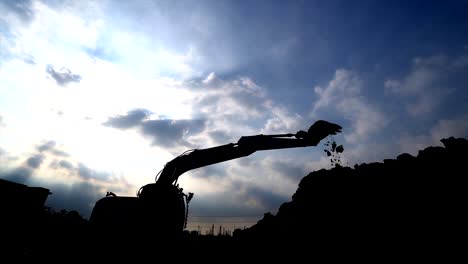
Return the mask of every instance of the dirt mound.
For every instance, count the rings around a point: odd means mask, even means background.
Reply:
[[[264,218],[251,228],[243,230],[236,230],[235,235],[238,239],[260,240],[272,242],[279,241],[306,241],[318,243],[342,243],[357,246],[388,246],[396,241],[401,245],[440,245],[441,241],[452,241],[449,236],[458,234],[466,219],[463,212],[466,207],[462,196],[465,192],[466,186],[464,179],[467,175],[468,149],[468,140],[451,138],[441,140],[445,147],[429,147],[420,151],[416,157],[406,153],[400,155],[395,159],[388,159],[383,162],[357,165],[353,168],[337,166],[329,170],[322,169],[311,173],[303,178],[291,201],[283,204],[276,215],[267,213]]]

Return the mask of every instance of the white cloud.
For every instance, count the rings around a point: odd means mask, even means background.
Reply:
[[[351,131],[347,132],[344,131],[344,136],[348,143],[354,143],[361,142],[373,133],[377,132],[388,124],[389,118],[380,110],[369,102],[363,95],[363,80],[354,72],[343,69],[339,69],[335,73],[334,77],[325,88],[318,86],[313,89],[319,98],[315,103],[313,109],[312,116],[317,116],[318,113],[333,112],[337,112],[346,119],[351,122]]]
[[[183,83],[180,87],[184,87],[195,95],[192,104],[192,118],[206,120],[205,130],[201,133],[190,138],[192,143],[204,147],[211,146],[215,144],[237,141],[241,136],[260,134],[289,133],[294,133],[301,129],[307,130],[309,124],[305,124],[303,117],[296,113],[290,111],[285,106],[273,101],[268,95],[267,90],[257,84],[251,78],[243,76],[228,80],[225,80],[219,77],[214,73],[210,73],[207,77],[199,81],[194,80]]]
[[[346,119],[352,120],[353,124],[353,131],[350,133],[345,133],[344,135],[346,140],[351,143],[355,143],[367,138],[371,133],[377,132],[388,124],[389,120],[385,115],[367,102],[361,97],[350,97],[340,102],[337,106],[339,111],[343,114]]]
[[[201,82],[204,84],[209,84],[216,80],[217,78],[216,74],[213,72],[212,72]]]
[[[142,178],[154,170],[154,161],[162,167],[169,154],[163,151],[152,150],[146,142],[135,137],[130,133],[123,135],[100,125],[110,116],[126,112],[135,108],[145,108],[153,110],[158,114],[177,119],[189,118],[191,114],[191,106],[186,103],[193,95],[186,90],[175,87],[181,82],[171,78],[162,77],[157,74],[164,71],[173,71],[177,77],[189,72],[187,61],[196,59],[195,49],[189,49],[186,54],[176,54],[163,47],[154,50],[149,48],[151,41],[136,32],[126,32],[126,28],[116,28],[112,23],[112,18],[102,12],[102,2],[80,2],[49,6],[39,1],[32,1],[33,17],[26,23],[19,20],[10,12],[5,19],[11,34],[7,36],[10,57],[2,60],[0,75],[0,111],[5,120],[9,120],[9,126],[2,129],[0,143],[8,150],[18,154],[27,151],[28,147],[45,138],[51,138],[65,144],[79,159],[96,168],[110,166],[132,178],[138,178],[137,182],[142,182]],[[47,75],[46,68],[50,63],[57,69],[66,68],[76,75],[81,77],[80,82],[60,90],[55,80]],[[108,58],[92,57],[88,50],[98,49],[103,46],[110,48],[116,57]],[[137,161],[133,158],[135,153],[151,156],[153,161],[141,166],[146,157]],[[126,152],[119,153],[111,150],[115,147],[115,142],[127,147]],[[112,36],[118,36],[126,35],[128,42],[111,42]],[[117,162],[117,160],[132,160],[140,165],[132,167],[125,162]],[[25,54],[31,57],[34,63],[23,60]],[[139,67],[134,67],[126,58],[132,58]],[[54,113],[58,112],[63,114],[59,117]]]
[[[173,76],[184,78],[190,77],[198,73],[191,65],[200,59],[196,48],[192,45],[188,45],[184,52],[176,52],[170,47],[161,43],[157,38],[132,29],[124,23],[114,23],[116,18],[108,14],[106,3],[102,2],[96,2],[82,1],[64,4],[58,4],[51,7],[40,1],[32,1],[31,8],[33,15],[31,21],[24,23],[17,18],[12,12],[7,12],[6,23],[11,33],[5,41],[8,45],[2,43],[10,54],[43,65],[51,64],[59,68],[64,67],[80,72],[88,66],[83,63],[83,59],[92,56],[96,58],[107,59],[117,63],[127,71],[138,77]]]
[[[267,119],[265,124],[260,133],[267,134],[282,133],[286,132],[290,133],[294,133],[300,130],[305,130],[308,128],[302,126],[307,125],[312,125],[304,123],[304,118],[300,115],[296,113],[293,113],[285,107],[280,105],[276,105],[273,101],[267,100],[264,104],[265,108],[269,111],[270,115]]]
[[[434,55],[434,56],[414,58],[412,62],[411,69],[401,80],[388,78],[384,83],[384,90],[386,95],[391,96],[397,96],[403,98],[406,109],[409,114],[414,117],[418,117],[432,113],[437,109],[447,96],[453,92],[455,88],[451,86],[450,78],[458,74],[459,70],[467,66],[465,54],[453,59],[443,55]]]
[[[313,89],[319,97],[319,101],[315,102],[313,110],[314,112],[322,108],[332,106],[341,101],[345,98],[349,96],[355,97],[359,95],[362,89],[363,81],[354,73],[350,71],[343,69],[338,69],[335,73],[334,78],[330,81],[326,87],[322,87],[318,86]]]

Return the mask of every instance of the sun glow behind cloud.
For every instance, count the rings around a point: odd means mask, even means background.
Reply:
[[[155,174],[172,156],[163,149],[151,147],[145,139],[133,131],[125,133],[101,125],[109,116],[124,113],[130,109],[142,107],[151,111],[154,115],[174,119],[191,118],[191,107],[188,102],[194,97],[191,92],[177,87],[181,82],[169,77],[161,77],[159,73],[170,71],[179,78],[188,76],[192,70],[183,62],[193,57],[193,51],[189,50],[189,55],[177,55],[161,47],[154,51],[147,48],[150,41],[135,33],[125,32],[125,29],[117,29],[101,17],[102,13],[100,6],[91,2],[69,6],[59,6],[56,10],[38,1],[34,1],[31,8],[34,14],[31,21],[25,22],[12,15],[6,18],[12,37],[7,44],[7,52],[11,55],[10,59],[2,58],[0,111],[4,121],[9,124],[1,129],[0,144],[13,155],[23,155],[31,151],[31,147],[45,139],[52,139],[62,144],[73,157],[96,169],[107,170],[112,167],[113,172],[122,174],[137,185],[151,182]],[[81,78],[77,81],[60,84],[45,70],[54,67],[57,72],[68,70]],[[104,47],[119,56],[109,59],[103,59],[98,56],[103,54],[90,54],[88,50],[96,50],[98,47]],[[22,60],[26,54],[30,61]],[[47,174],[41,170],[40,174]]]

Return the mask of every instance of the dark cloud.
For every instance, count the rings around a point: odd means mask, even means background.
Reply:
[[[216,131],[212,131],[208,133],[208,136],[214,141],[219,144],[226,144],[230,142],[232,140],[232,136],[231,136],[227,133],[225,131],[217,130]]]
[[[271,165],[271,169],[275,171],[279,174],[294,181],[295,182],[297,182],[305,176],[307,172],[303,165],[301,166],[297,164],[292,164],[292,163],[279,160],[274,160]]]
[[[89,217],[94,206],[97,201],[105,196],[107,190],[118,194],[121,193],[128,193],[128,191],[136,187],[130,184],[122,178],[110,177],[107,174],[107,179],[104,181],[81,181],[70,184],[48,184],[43,187],[49,188],[52,193],[47,200],[46,205],[58,210],[62,209],[71,210],[75,210],[85,217]],[[82,178],[88,177],[88,179],[102,176],[96,171],[81,164],[78,169]],[[60,166],[68,167],[70,164],[66,162],[65,163],[59,162]]]
[[[205,121],[197,119],[176,120],[170,119],[165,119],[147,120],[150,113],[148,110],[142,109],[135,109],[130,111],[125,115],[111,117],[102,125],[113,127],[119,129],[138,128],[142,134],[152,139],[154,144],[163,147],[173,147],[178,146],[193,147],[187,140],[186,137],[200,133],[205,129]]]
[[[4,149],[0,148],[0,157],[6,154],[6,151]]]
[[[44,151],[53,153],[55,146],[55,141],[48,141],[37,147],[38,153],[28,158],[24,166],[9,168],[4,168],[0,161],[0,178],[6,180],[31,186],[43,187],[48,189],[53,193],[47,198],[46,205],[57,211],[62,209],[78,211],[83,217],[89,217],[94,206],[97,201],[105,196],[107,190],[111,191],[118,194],[128,194],[130,190],[134,190],[137,188],[125,180],[125,178],[113,176],[109,173],[95,170],[81,163],[75,165],[70,161],[63,159],[55,159],[50,163],[49,168],[54,174],[53,170],[61,170],[66,169],[67,182],[63,183],[51,182],[39,175],[35,175],[35,169],[39,168],[44,161],[45,157]],[[8,153],[2,154],[2,158],[9,158]],[[63,171],[61,171],[56,175],[64,175]]]
[[[69,156],[69,154],[65,152],[60,150],[55,149],[51,151],[51,153],[57,156],[60,156],[65,157]]]
[[[109,118],[103,125],[121,129],[125,129],[135,127],[139,125],[147,118],[150,113],[148,110],[142,109],[135,109],[130,111],[125,115],[121,115]]]
[[[179,120],[163,119],[161,120],[150,120],[142,123],[142,133],[147,136],[151,137],[153,140],[153,144],[164,147],[173,147],[179,145],[187,146],[191,146],[191,144],[185,140],[186,136],[193,135],[202,132],[205,127],[205,122],[202,120]]]
[[[36,149],[40,152],[47,152],[51,153],[56,156],[67,157],[70,155],[62,150],[56,149],[56,142],[54,141],[48,141],[36,147]]]
[[[79,163],[77,168],[78,174],[82,179],[87,180],[91,179],[104,180],[104,181],[109,179],[111,175],[105,172],[101,172],[91,169],[83,164],[81,163]],[[65,166],[67,166],[70,164],[64,163]]]
[[[77,74],[73,74],[70,70],[66,68],[61,68],[61,72],[57,71],[55,71],[52,65],[47,65],[46,70],[50,75],[57,83],[58,85],[62,86],[66,86],[68,83],[73,82],[80,82],[81,78],[81,76]]]
[[[29,168],[25,167],[20,167],[4,171],[0,171],[0,178],[18,183],[25,184],[27,184],[30,179],[32,175],[33,170]]]
[[[64,168],[68,170],[73,170],[74,168],[73,163],[72,165],[69,161],[65,160],[60,160],[62,161],[59,161],[58,165],[62,168]]]
[[[33,169],[26,167],[17,167],[17,168],[6,170],[0,170],[0,178],[6,180],[31,186],[40,186],[48,189],[53,193],[47,198],[46,205],[58,211],[62,209],[71,210],[75,210],[85,217],[89,217],[96,201],[104,197],[105,193],[106,183],[116,187],[111,187],[113,192],[128,192],[129,189],[134,189],[134,187],[122,179],[115,178],[109,179],[104,183],[98,183],[86,181],[69,184],[61,184],[45,182],[40,179],[33,176]],[[79,171],[82,178],[88,177],[88,179],[93,177],[95,178],[102,177],[104,174],[95,171],[81,164]],[[73,170],[73,166],[69,162],[62,160],[57,164],[67,169]]]
[[[30,168],[35,169],[39,168],[43,161],[44,161],[45,157],[45,156],[41,154],[37,154],[27,159],[27,164]]]
[[[47,198],[46,205],[53,208],[57,210],[64,209],[69,210],[75,210],[85,217],[89,217],[96,201],[103,197],[105,193],[102,193],[101,186],[92,184],[87,182],[72,184],[71,186],[63,184],[56,184],[47,186],[47,188],[51,190],[52,194]]]
[[[55,159],[49,164],[50,168],[57,169],[65,169],[72,173],[76,171],[76,169],[74,165],[70,162],[66,160],[59,160]]]
[[[55,141],[47,141],[47,142],[43,144],[38,146],[37,149],[40,153],[41,152],[53,149],[55,147],[56,143]]]
[[[228,164],[229,163],[217,163],[219,164],[215,164],[197,169],[192,172],[191,171],[191,176],[195,177],[196,178],[204,178],[202,179],[212,178],[216,180],[220,180],[225,177],[227,176]]]
[[[288,197],[283,196],[269,190],[266,190],[257,186],[248,186],[245,191],[245,199],[248,200],[252,199],[266,211],[273,211],[277,209],[280,205],[288,200]]]
[[[28,22],[29,21],[33,18],[34,14],[32,10],[31,5],[32,1],[30,0],[5,0],[0,3],[0,5],[2,5],[14,13],[21,19]]]
[[[195,197],[190,204],[189,221],[192,220],[208,220],[206,219],[199,219],[195,216],[221,216],[223,219],[216,219],[224,224],[229,220],[229,224],[233,224],[232,219],[226,220],[225,217],[230,216],[236,217],[235,221],[240,223],[253,221],[252,216],[258,217],[259,220],[264,212],[275,212],[281,204],[290,200],[290,198],[280,195],[272,191],[266,190],[257,186],[248,186],[244,183],[238,182],[234,184],[236,191],[224,192],[222,190],[218,190],[218,192],[209,194],[195,194]],[[210,218],[209,221],[216,221]]]
[[[253,92],[244,86],[238,84],[238,80],[232,81],[223,81],[223,84],[217,87],[216,92],[204,93],[200,95],[194,100],[192,109],[195,116],[208,117],[212,118],[217,116],[227,118],[232,121],[232,119],[239,119],[244,121],[250,118],[257,117],[268,112],[264,105],[265,99],[263,95],[263,91],[259,88],[259,91],[253,91]],[[191,90],[197,90],[192,85]]]

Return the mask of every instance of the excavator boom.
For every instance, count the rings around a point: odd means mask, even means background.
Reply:
[[[157,183],[161,185],[171,184],[177,180],[179,176],[188,171],[198,168],[226,161],[243,157],[248,156],[257,151],[277,149],[315,146],[320,140],[304,133],[302,139],[300,133],[293,134],[265,135],[245,136],[240,138],[238,142],[205,149],[196,149],[185,153],[168,162],[158,178]]]

